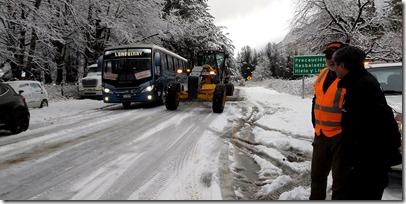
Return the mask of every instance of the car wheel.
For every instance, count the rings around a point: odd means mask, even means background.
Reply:
[[[47,107],[48,107],[48,101],[44,99],[41,103],[40,108]]]
[[[14,134],[18,134],[22,132],[27,130],[29,126],[29,114],[27,111],[23,110],[17,110],[14,115],[13,120],[11,123],[10,127],[10,131]]]

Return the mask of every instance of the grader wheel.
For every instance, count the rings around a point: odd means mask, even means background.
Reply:
[[[222,113],[224,109],[226,98],[226,86],[223,84],[217,84],[214,91],[213,96],[213,104],[212,108],[214,113]]]

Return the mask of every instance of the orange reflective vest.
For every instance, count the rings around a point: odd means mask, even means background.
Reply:
[[[314,89],[316,97],[314,106],[315,124],[315,129],[316,135],[320,136],[321,129],[326,137],[332,137],[342,132],[341,125],[341,112],[344,95],[346,92],[346,90],[342,88],[337,88],[338,80],[340,79],[336,78],[324,94],[323,88],[323,84],[325,80],[328,73],[328,69],[324,68],[320,73],[314,85]]]

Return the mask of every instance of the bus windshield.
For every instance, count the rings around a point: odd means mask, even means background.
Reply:
[[[137,80],[150,77],[152,76],[151,73],[152,66],[151,49],[119,49],[117,50],[112,50],[106,51],[104,61],[103,71],[104,73],[104,78],[113,80],[117,79],[119,80],[125,78],[126,81],[131,80]]]
[[[144,71],[149,70],[151,70],[151,59],[149,58],[138,58],[134,59],[128,58],[122,58],[120,59],[110,60],[106,60],[105,72],[107,73],[120,74],[133,74]]]

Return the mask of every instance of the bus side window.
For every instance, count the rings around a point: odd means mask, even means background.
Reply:
[[[154,58],[154,60],[155,74],[158,78],[161,74],[161,57],[159,52],[156,52]]]
[[[172,56],[173,60],[174,71],[176,72],[178,67],[177,58],[176,58]]]
[[[174,71],[173,60],[172,56],[169,56],[168,54],[168,70],[173,71]]]
[[[176,71],[180,68],[179,63],[179,59],[178,58],[174,58],[175,70]]]
[[[178,67],[177,58],[176,58],[172,56],[173,60],[174,71],[176,72]]]
[[[163,53],[162,52],[161,61],[161,66],[163,71],[168,70],[167,59],[167,55]]]

